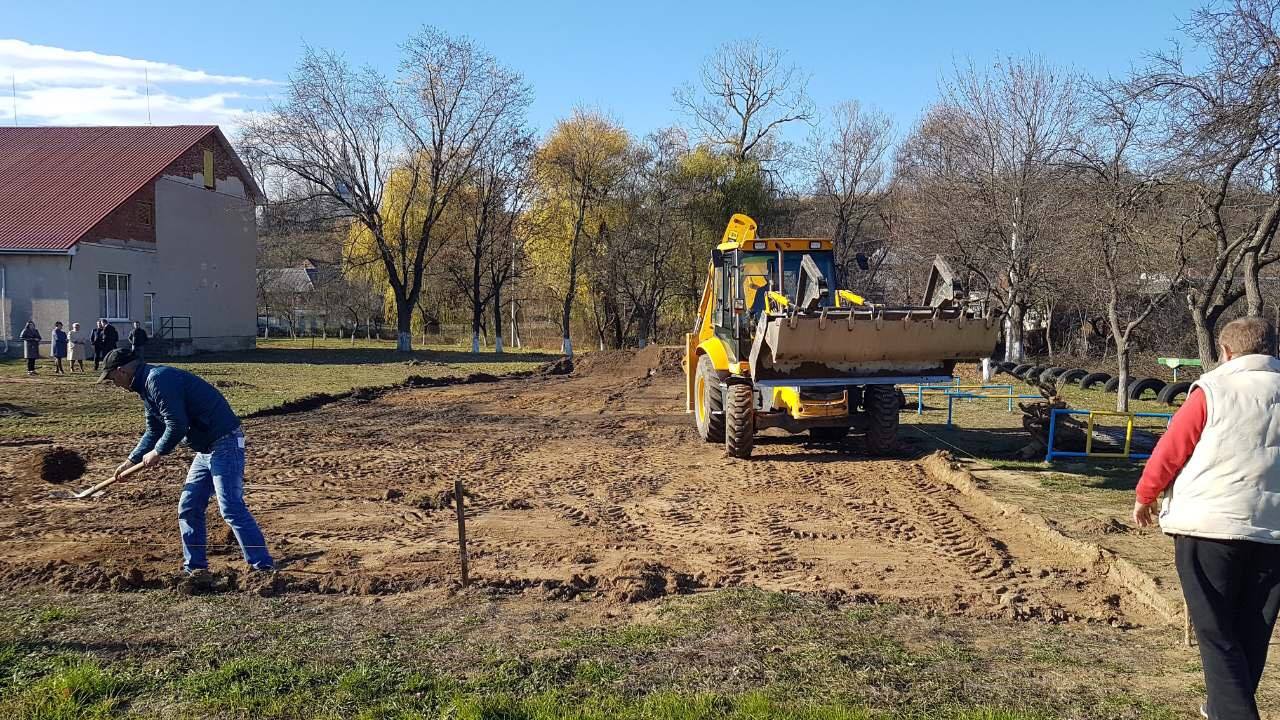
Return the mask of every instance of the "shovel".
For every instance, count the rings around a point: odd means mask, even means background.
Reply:
[[[73,493],[65,490],[60,492],[51,493],[51,497],[63,499],[83,499],[91,496],[120,480],[125,479],[141,470],[144,466],[141,462],[121,472],[118,476],[106,480],[77,493]]]

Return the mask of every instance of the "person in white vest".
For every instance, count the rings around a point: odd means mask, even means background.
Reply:
[[[1232,321],[1222,329],[1218,340],[1221,364],[1198,379],[1151,455],[1137,488],[1133,519],[1140,527],[1154,524],[1154,501],[1168,488],[1159,517],[1160,530],[1174,537],[1175,562],[1199,646],[1207,693],[1200,715],[1213,720],[1258,720],[1255,696],[1267,658],[1268,646],[1280,607],[1280,361],[1276,357],[1275,327],[1262,318],[1250,317]]]

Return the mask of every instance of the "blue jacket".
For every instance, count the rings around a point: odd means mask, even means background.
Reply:
[[[161,455],[169,454],[185,438],[192,449],[198,452],[210,452],[215,441],[239,428],[240,422],[221,393],[210,384],[190,372],[167,366],[152,366],[144,363],[139,366],[134,376],[131,389],[138,394],[144,403],[146,430],[128,459],[135,464],[148,452],[153,449]]]
[[[65,330],[54,328],[53,335],[51,353],[54,358],[63,358],[67,357],[68,351],[68,336]]]

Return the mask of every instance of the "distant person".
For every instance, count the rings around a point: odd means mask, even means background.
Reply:
[[[145,355],[145,348],[149,340],[147,333],[141,326],[140,321],[133,321],[131,330],[128,336],[132,351],[136,358],[141,361],[144,361]]]
[[[102,320],[104,328],[103,338],[104,356],[112,350],[117,348],[119,341],[119,335],[114,325],[105,319]]]
[[[1215,720],[1258,720],[1255,695],[1266,663],[1268,647],[1280,607],[1280,359],[1275,358],[1276,329],[1263,318],[1251,317],[1233,321],[1223,328],[1217,341],[1223,363],[1197,380],[1149,458],[1137,488],[1133,519],[1140,526],[1152,525],[1156,497],[1172,485],[1158,520],[1163,532],[1174,537],[1175,562],[1190,617],[1198,639],[1207,696],[1200,715]]]
[[[36,361],[39,357],[39,344],[42,338],[33,320],[28,320],[19,338],[23,341],[23,356],[26,361],[27,367],[27,374],[33,377],[36,373]]]
[[[71,371],[75,372],[78,363],[80,372],[85,372],[84,363],[86,352],[86,339],[80,328],[80,323],[72,323],[68,337],[70,346],[69,361]]]
[[[117,348],[106,356],[99,382],[110,382],[120,388],[137,393],[145,406],[146,430],[128,458],[116,468],[115,475],[140,462],[149,467],[156,465],[184,439],[195,452],[181,495],[178,514],[184,560],[183,571],[190,576],[207,570],[205,513],[210,497],[216,494],[220,513],[234,533],[246,562],[255,570],[269,571],[275,568],[261,530],[244,502],[243,483],[245,460],[245,439],[239,420],[219,391],[195,374],[172,367],[147,365],[127,350]]]
[[[105,332],[104,327],[105,323],[101,318],[95,322],[95,326],[90,335],[90,345],[93,351],[95,366],[95,372],[99,372],[101,362],[106,353],[104,336]]]
[[[68,344],[69,340],[67,332],[63,328],[63,323],[57,320],[52,331],[51,346],[51,354],[55,362],[55,374],[65,374],[63,362],[67,357],[68,353]]]

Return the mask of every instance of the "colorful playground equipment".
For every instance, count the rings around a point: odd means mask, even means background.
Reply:
[[[1173,416],[1169,413],[1101,411],[1058,408],[1051,411],[1045,462],[1052,462],[1056,458],[1120,458],[1134,460],[1150,458],[1150,453],[1132,453],[1132,441],[1135,418],[1146,417],[1163,418],[1167,423]],[[1084,452],[1055,450],[1054,443],[1058,417],[1064,415],[1083,415],[1088,417],[1085,433],[1086,437]],[[1094,452],[1093,446],[1095,421],[1096,417],[1122,417],[1126,419],[1124,444],[1122,452]]]

